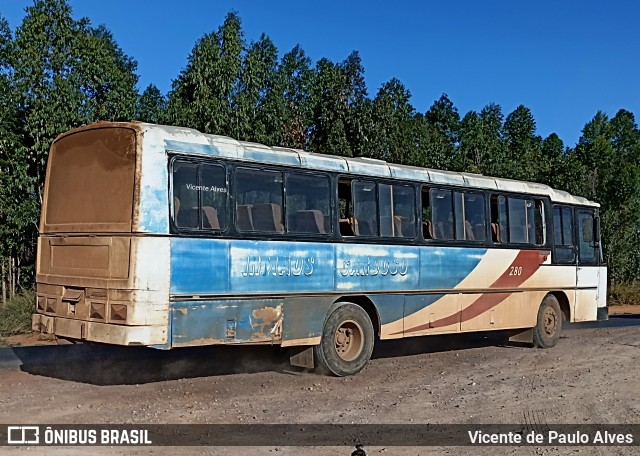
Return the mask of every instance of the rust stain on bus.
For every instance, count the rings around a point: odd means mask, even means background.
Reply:
[[[273,335],[275,332],[279,333],[279,328],[281,328],[283,317],[283,304],[281,303],[275,307],[267,307],[256,309],[252,311],[252,320],[251,324],[252,328],[259,328],[254,334],[253,338],[260,337],[260,332],[263,335],[267,335],[265,329],[270,329],[269,336]]]

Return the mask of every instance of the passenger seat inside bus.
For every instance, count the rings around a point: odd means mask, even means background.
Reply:
[[[252,212],[254,229],[257,231],[262,231],[284,233],[284,226],[282,222],[282,211],[281,206],[273,203],[266,203],[264,204],[258,204],[253,207]]]
[[[492,238],[493,242],[499,243],[501,242],[500,235],[500,227],[498,223],[496,222],[492,222],[491,225]]]
[[[404,237],[403,234],[402,228],[403,224],[403,218],[400,216],[393,216],[394,226],[394,237]]]
[[[301,210],[296,213],[296,232],[305,233],[326,234],[326,231],[324,227],[324,217],[321,211],[317,210]]]
[[[424,239],[433,239],[433,234],[432,223],[429,221],[422,223],[423,231],[423,235]]]
[[[465,239],[468,240],[475,240],[475,236],[471,225],[470,222],[469,222],[465,220]]]
[[[203,228],[208,228],[218,230],[220,229],[220,226],[217,211],[215,208],[208,206],[202,206],[203,216]]]
[[[254,229],[252,215],[252,205],[237,205],[236,210],[236,224],[237,228],[241,231],[253,231]]]
[[[353,226],[355,234],[359,236],[374,236],[376,233],[375,227],[375,223],[370,220],[358,219],[354,219],[355,222]]]
[[[180,209],[180,199],[176,196],[174,196],[174,212],[173,214],[174,220],[178,220],[177,219]]]

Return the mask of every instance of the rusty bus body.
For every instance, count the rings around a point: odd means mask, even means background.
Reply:
[[[598,204],[539,184],[396,165],[377,160],[337,157],[241,142],[188,129],[139,123],[100,122],[62,134],[54,141],[49,158],[38,246],[37,277],[37,311],[33,317],[33,330],[81,341],[162,348],[215,344],[271,344],[301,348],[294,364],[313,365],[307,346],[322,351],[319,362],[326,365],[332,346],[339,352],[337,369],[327,369],[341,376],[362,369],[362,359],[353,370],[348,365],[370,355],[370,327],[381,339],[499,329],[544,330],[545,320],[585,321],[606,318],[606,268],[602,263],[598,235]],[[268,202],[251,187],[261,182],[272,188]],[[373,210],[371,225],[349,212],[353,212]],[[324,201],[312,200],[310,185],[327,194]],[[435,219],[443,206],[450,218]],[[517,218],[529,233],[517,233]],[[331,327],[340,312],[350,315]],[[476,220],[466,219],[476,203]],[[451,232],[436,233],[443,223]]]

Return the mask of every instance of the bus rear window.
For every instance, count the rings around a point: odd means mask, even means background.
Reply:
[[[46,208],[44,226],[44,232],[131,232],[135,166],[136,139],[134,130],[122,128],[100,128],[98,129],[81,131],[62,138],[53,145],[49,159],[48,179],[45,194]]]

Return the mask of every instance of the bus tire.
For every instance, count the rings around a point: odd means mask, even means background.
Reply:
[[[562,319],[563,317],[558,300],[554,295],[548,293],[543,300],[538,311],[537,318],[537,323],[533,330],[533,342],[535,347],[546,349],[554,347],[559,339],[562,326]]]
[[[316,367],[316,372],[323,374],[330,374],[341,377],[356,374],[365,366],[372,354],[374,342],[374,331],[372,323],[367,313],[362,307],[349,303],[344,303],[335,308],[326,319],[324,326],[320,344],[314,348],[314,352]]]

